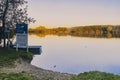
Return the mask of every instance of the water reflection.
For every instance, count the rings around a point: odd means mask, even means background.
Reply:
[[[43,38],[33,35],[29,35],[29,44],[32,45],[32,44],[37,45],[42,45],[42,54],[40,55],[36,55],[31,63],[32,64],[38,67],[51,70],[62,72],[73,73],[78,73],[86,71],[97,70],[102,71],[109,72],[117,74],[119,74],[120,68],[120,50],[119,52],[120,46],[120,39],[112,38],[109,39],[105,38],[92,38],[80,37],[64,36],[58,37],[60,36],[52,36],[41,37]]]

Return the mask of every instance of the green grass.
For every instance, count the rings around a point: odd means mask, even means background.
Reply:
[[[37,80],[35,78],[27,74],[23,73],[9,73],[11,74],[4,73],[0,73],[0,80]]]
[[[32,60],[33,56],[31,53],[28,53],[24,51],[20,51],[20,49],[17,53],[14,49],[8,48],[10,49],[6,48],[0,48],[0,68],[5,67],[9,67],[14,66],[15,60],[19,59],[20,58],[21,58],[26,61],[30,61],[29,62]],[[6,74],[8,73],[1,73],[0,71],[0,80],[37,80],[35,78],[30,76],[30,75],[23,73],[12,73]]]
[[[6,48],[0,48],[0,67],[11,66],[13,66],[16,59],[22,58],[22,59],[30,62],[32,60],[33,56],[31,53],[28,53],[24,51],[20,51],[20,50],[17,52],[13,49],[8,48],[10,49]]]
[[[76,76],[73,76],[71,80],[120,80],[120,76],[119,75],[115,75],[110,73],[101,72],[97,71],[91,71],[89,72],[85,72],[80,74]]]

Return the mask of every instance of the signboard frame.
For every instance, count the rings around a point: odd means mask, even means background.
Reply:
[[[18,51],[18,48],[26,47],[28,53],[28,24],[16,24],[16,51]]]
[[[16,34],[28,34],[28,24],[16,24]]]

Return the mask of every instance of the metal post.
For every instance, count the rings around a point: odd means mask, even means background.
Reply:
[[[28,45],[29,44],[26,45],[27,51],[28,52],[29,52]]]
[[[18,43],[16,46],[16,51],[18,51]]]

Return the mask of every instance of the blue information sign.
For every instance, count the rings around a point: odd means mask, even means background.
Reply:
[[[16,34],[27,34],[28,32],[28,24],[16,24]]]

